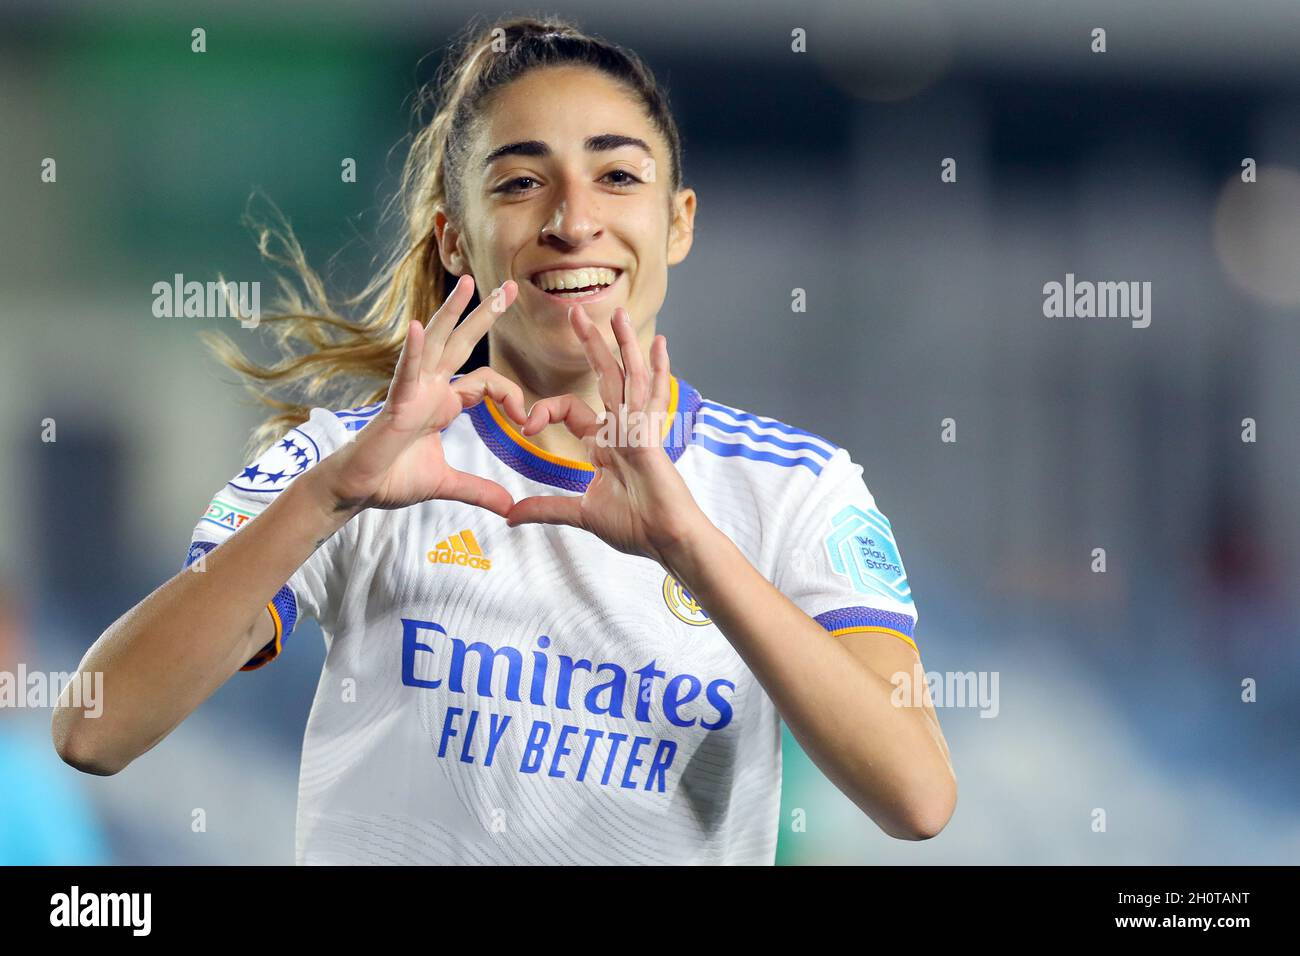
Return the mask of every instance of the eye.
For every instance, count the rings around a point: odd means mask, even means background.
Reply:
[[[613,185],[624,187],[636,184],[641,184],[643,181],[624,169],[613,169],[601,179],[607,179],[613,176],[620,176],[625,178],[613,183]]]
[[[536,183],[535,178],[528,176],[520,176],[506,182],[497,187],[493,192],[502,193],[520,193],[528,190],[521,185],[525,183]]]

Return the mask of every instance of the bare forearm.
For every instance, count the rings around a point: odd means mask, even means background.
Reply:
[[[955,783],[945,751],[922,707],[894,705],[892,683],[857,660],[841,641],[824,630],[760,574],[725,534],[711,525],[673,550],[664,561],[727,637],[773,701],[792,733],[817,766],[888,834],[914,839],[926,814],[917,804],[931,800],[939,805]]]
[[[250,653],[248,639],[275,594],[312,553],[349,519],[351,512],[335,512],[326,500],[314,470],[293,483],[252,522],[203,558],[203,563],[179,572],[115,621],[85,654],[77,675],[102,675],[102,709],[96,718],[64,698],[54,716],[53,733],[59,751],[80,754],[94,772],[114,772],[156,744],[244,664]]]

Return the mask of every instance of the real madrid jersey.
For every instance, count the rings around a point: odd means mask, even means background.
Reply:
[[[767,694],[691,593],[653,560],[625,555],[583,530],[538,524],[509,528],[502,517],[460,502],[435,500],[398,510],[365,510],[334,535],[289,579],[269,606],[277,636],[246,666],[258,668],[282,652],[303,616],[318,620],[328,650],[304,736],[297,815],[296,861],[307,864],[771,864],[776,854],[781,777],[781,718]],[[846,450],[807,431],[704,398],[688,383],[674,377],[666,449],[701,508],[761,573],[833,636],[863,632],[913,645],[917,614],[892,530]],[[295,479],[365,429],[381,406],[343,410],[318,409],[219,490],[194,531],[188,564],[242,528]],[[581,494],[594,472],[589,464],[551,455],[523,437],[489,398],[458,416],[441,434],[448,463],[500,483],[515,497]]]

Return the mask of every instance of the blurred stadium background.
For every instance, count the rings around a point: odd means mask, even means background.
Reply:
[[[960,780],[959,809],[943,835],[922,845],[891,841],[826,782],[787,735],[780,863],[1294,863],[1300,856],[1297,611],[1300,445],[1300,7],[1293,2],[921,0],[730,4],[661,0],[652,4],[561,3],[545,7],[641,52],[667,84],[685,137],[685,178],[701,195],[695,251],[672,275],[662,318],[679,373],[711,397],[803,426],[849,448],[897,533],[921,615],[919,642],[929,671],[999,673],[999,711],[940,709]],[[270,281],[239,218],[255,188],[283,208],[316,264],[350,289],[375,254],[376,213],[402,157],[409,95],[468,17],[537,9],[448,2],[209,2],[9,3],[0,12],[0,500],[0,568],[13,596],[0,631],[0,670],[70,671],[108,623],[179,568],[192,527],[217,486],[234,472],[257,414],[201,346],[196,332],[228,322],[152,316],[152,284],[173,277]],[[298,753],[324,649],[309,622],[269,668],[239,676],[159,746],[114,779],[87,778],[60,764],[48,742],[49,710],[0,710],[0,862],[291,863]],[[1044,318],[1041,287],[1065,277],[1152,282],[1152,324]],[[359,182],[341,183],[339,162],[356,157]],[[190,53],[191,28],[207,30],[207,54]],[[939,182],[944,157],[958,160],[958,183]],[[790,313],[793,287],[807,289],[808,312]],[[1092,28],[1106,28],[1108,53],[1090,52]],[[808,54],[790,52],[794,28],[808,30]],[[1241,703],[1242,679],[1258,680],[1258,703]],[[43,158],[57,159],[57,184],[40,182]],[[1258,161],[1259,182],[1241,183],[1243,158]],[[940,442],[940,420],[956,419],[957,443]],[[1258,421],[1258,442],[1240,441],[1244,417]],[[1089,570],[1096,547],[1107,549],[1108,573]],[[57,420],[57,443],[40,441],[44,418]],[[207,832],[191,832],[193,809],[206,810]],[[1090,828],[1096,807],[1107,810],[1107,833]]]

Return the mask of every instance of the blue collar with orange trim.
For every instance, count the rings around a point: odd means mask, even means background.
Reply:
[[[594,473],[594,467],[588,463],[555,455],[546,451],[524,437],[488,396],[481,403],[469,409],[468,413],[481,440],[502,462],[517,472],[533,480],[571,491],[585,491]],[[664,440],[664,449],[675,464],[688,446],[702,399],[698,391],[685,381],[673,376],[670,381],[671,389],[668,409],[669,431]]]

